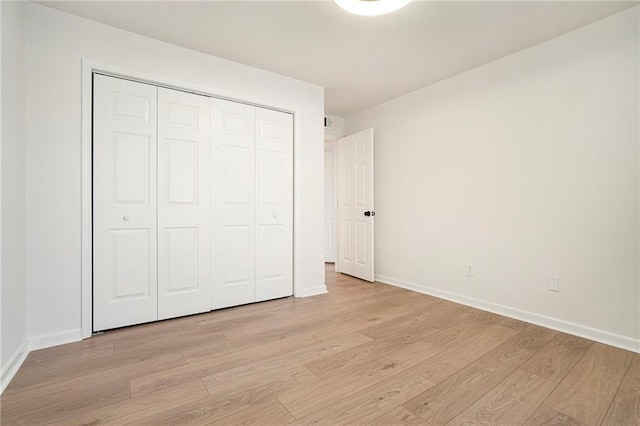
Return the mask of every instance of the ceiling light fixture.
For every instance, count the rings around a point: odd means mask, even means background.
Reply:
[[[397,10],[407,5],[412,0],[333,0],[336,5],[348,12],[354,14],[366,16],[374,16],[389,13]]]

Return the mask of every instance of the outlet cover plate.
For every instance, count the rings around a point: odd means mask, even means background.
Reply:
[[[557,292],[559,292],[559,277],[555,276],[552,276],[547,278],[547,287],[548,291]]]

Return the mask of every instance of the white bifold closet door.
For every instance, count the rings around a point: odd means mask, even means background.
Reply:
[[[216,207],[212,212],[212,263],[213,279],[212,309],[220,308],[292,295],[293,219],[292,215],[293,165],[293,122],[291,114],[270,110],[218,99],[211,99],[211,138],[212,202]]]
[[[94,331],[103,330],[210,310],[209,147],[209,98],[201,96],[106,76],[94,75],[93,176],[93,293]]]
[[[93,124],[93,330],[95,331],[157,320],[157,93],[157,87],[99,75],[94,75]]]
[[[158,87],[158,320],[209,311],[211,294],[210,273],[210,208],[209,141],[210,137],[209,114],[210,99],[204,96]]]

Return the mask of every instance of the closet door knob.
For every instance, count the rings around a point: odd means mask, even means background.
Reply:
[[[131,218],[128,216],[123,216],[123,220],[126,221],[127,221]]]
[[[277,214],[275,213],[272,214],[273,218],[277,218]]]

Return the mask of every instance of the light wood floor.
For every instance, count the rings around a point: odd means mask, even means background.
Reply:
[[[290,298],[108,332],[85,341],[32,352],[2,397],[2,424],[213,424],[248,424],[271,425],[298,424],[445,425],[475,424],[534,425],[547,424],[640,425],[640,355],[379,283],[370,284],[326,270],[330,294],[303,299]]]

